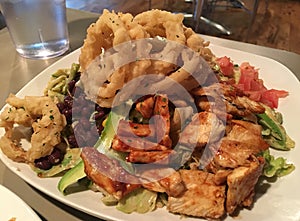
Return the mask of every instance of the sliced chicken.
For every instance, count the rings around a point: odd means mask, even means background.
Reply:
[[[183,214],[184,215],[200,217],[216,219],[221,218],[225,213],[224,203],[225,201],[225,185],[221,185],[219,186],[214,183],[214,175],[209,173],[198,170],[179,170],[180,174],[183,181],[187,189],[184,193],[177,197],[169,197],[168,200],[167,208],[170,212],[175,213]]]
[[[208,164],[207,169],[211,172],[215,173],[220,169],[227,169],[231,168],[231,169],[239,167],[239,166],[248,165],[250,161],[248,160],[250,159],[252,155],[257,154],[256,149],[252,148],[252,146],[246,143],[242,143],[242,142],[225,139],[223,139],[218,149],[211,162]]]
[[[216,153],[211,163],[207,167],[208,170],[215,173],[220,169],[229,168],[235,168],[241,166],[248,165],[250,159],[252,155],[256,155],[262,151],[267,149],[269,146],[263,139],[261,135],[261,126],[249,122],[237,120],[232,120],[227,136],[223,138],[219,144],[214,144],[219,146],[215,147]]]
[[[113,140],[112,144],[112,148],[115,150],[123,152],[128,152],[136,150],[143,151],[162,151],[170,149],[160,144],[154,143],[145,139],[139,138],[124,137],[120,137],[116,136]]]
[[[170,130],[170,114],[168,104],[169,106],[169,101],[167,96],[165,95],[156,95],[155,97],[154,112],[154,121],[157,139],[157,142],[165,146],[170,148],[172,145],[172,141],[169,136]]]
[[[89,178],[97,185],[106,192],[114,196],[115,198],[120,199],[125,195],[129,193],[135,189],[141,186],[139,180],[134,176],[130,174],[120,166],[119,162],[115,160],[109,158],[105,155],[99,152],[96,148],[92,147],[83,147],[82,150],[81,157],[84,163],[85,168],[85,172]]]
[[[155,151],[143,151],[134,150],[130,151],[127,157],[127,161],[129,162],[136,163],[151,163],[164,164],[168,164],[173,150]]]
[[[215,174],[214,178],[214,182],[218,185],[221,185],[226,183],[228,175],[233,171],[230,169],[222,169],[218,170]]]
[[[227,139],[241,142],[246,143],[251,146],[251,149],[255,149],[255,153],[258,153],[262,151],[267,149],[270,145],[262,138],[261,131],[262,133],[262,128],[260,125],[245,121],[241,120],[232,120],[232,126],[230,131],[227,135]]]
[[[215,142],[219,140],[223,135],[225,131],[225,127],[222,122],[223,121],[220,121],[216,115],[210,112],[201,112],[194,115],[192,121],[184,129],[180,136],[179,141],[181,143],[188,146],[192,145],[193,147],[196,146],[200,147],[204,146],[208,143],[211,142]]]
[[[149,119],[153,114],[154,103],[155,101],[154,96],[149,96],[151,97],[146,98],[143,100],[136,103],[136,107],[135,107],[137,111],[139,111],[144,118]]]
[[[198,106],[204,110],[213,112],[220,116],[225,117],[223,116],[228,114],[236,116],[246,116],[252,113],[262,113],[266,110],[262,105],[257,102],[252,100],[243,94],[244,93],[232,85],[226,84],[216,83],[209,86],[201,88],[198,88],[192,92],[198,99]],[[231,118],[228,115],[227,118]]]
[[[152,191],[159,192],[163,193],[164,192],[168,194],[168,196],[172,196],[174,197],[178,196],[183,193],[186,189],[181,177],[180,173],[171,168],[158,168],[160,169],[155,169],[149,170],[143,173],[142,176],[144,177],[145,181],[142,185],[143,187]]]
[[[136,136],[143,137],[154,138],[155,136],[155,130],[154,125],[150,124],[140,124],[127,121],[122,119],[122,120],[119,121],[119,123],[117,131],[118,136],[132,136],[130,137]]]
[[[228,175],[227,180],[228,188],[227,192],[226,207],[226,211],[230,214],[232,214],[238,206],[242,205],[245,206],[251,206],[253,202],[254,189],[259,177],[261,176],[264,164],[264,159],[260,157],[261,158],[253,158],[253,160],[248,167],[244,166],[239,167],[233,170],[231,174]]]
[[[172,151],[172,141],[169,135],[170,131],[170,121],[169,102],[166,95],[159,94],[147,98],[143,101],[139,101],[136,105],[137,110],[141,111],[145,109],[152,109],[146,111],[144,115],[151,118],[149,124],[139,124],[128,121],[121,120],[118,126],[118,131],[112,143],[112,149],[123,152],[128,152],[127,161],[135,163],[160,163],[165,164],[169,162],[168,156]]]

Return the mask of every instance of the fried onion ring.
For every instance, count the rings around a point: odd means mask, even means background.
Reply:
[[[152,10],[141,13],[135,16],[134,21],[135,21],[139,24],[144,27],[151,37],[154,37],[159,36],[164,37],[169,40],[177,42],[185,45],[186,41],[186,38],[184,32],[184,28],[183,23],[184,15],[182,14],[174,14],[170,12],[156,9]]]
[[[80,64],[82,69],[85,70],[90,62],[97,56],[101,54],[102,49],[108,49],[119,44],[130,40],[130,37],[128,31],[118,15],[114,12],[110,13],[109,11],[105,9],[102,14],[99,18],[97,22],[92,24],[87,30],[87,38],[84,42],[79,59]]]
[[[6,101],[10,106],[6,107],[0,116],[0,126],[5,127],[5,134],[0,140],[0,147],[3,153],[9,158],[15,161],[20,162],[32,163],[36,159],[50,154],[55,146],[61,142],[61,132],[66,125],[66,120],[50,97],[42,96],[27,96],[23,99],[19,98],[12,94],[10,94]],[[27,151],[21,147],[20,140],[14,139],[13,134],[16,124],[25,126],[26,127],[30,126],[33,130],[33,133],[31,137],[31,146]]]
[[[88,98],[96,102],[103,107],[110,107],[117,92],[128,82],[133,79],[142,75],[153,74],[162,74],[170,77],[174,80],[187,85],[192,81],[191,87],[185,87],[189,90],[196,86],[196,81],[190,78],[187,71],[182,68],[179,72],[175,62],[181,57],[177,57],[181,47],[187,46],[210,63],[214,60],[214,56],[208,47],[209,43],[204,41],[201,37],[190,28],[185,27],[183,24],[184,15],[180,14],[174,14],[170,12],[156,9],[144,12],[134,16],[128,13],[127,14],[111,12],[105,9],[98,20],[87,29],[87,36],[82,47],[79,61],[82,71],[81,81]],[[130,42],[142,39],[156,38],[156,36],[179,44],[167,44],[160,52],[159,56],[149,59],[138,59],[147,57],[151,50],[151,45],[135,46],[143,49],[136,52],[136,58],[129,60],[128,56],[132,55],[129,50],[124,50],[121,43]],[[101,55],[111,50],[119,53],[118,55],[101,63]],[[129,62],[118,65],[123,58],[123,62],[126,58]],[[162,56],[170,60],[160,60]],[[110,73],[111,69],[114,72]]]

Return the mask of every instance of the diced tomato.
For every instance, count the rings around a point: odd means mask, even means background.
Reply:
[[[270,89],[269,91],[270,93],[274,93],[279,97],[277,98],[282,98],[287,97],[289,93],[287,91],[283,90]]]
[[[264,80],[258,79],[254,80],[252,80],[251,83],[251,90],[256,91],[264,91],[268,89],[264,86],[263,81]]]
[[[227,77],[233,76],[233,68],[234,66],[229,57],[223,56],[225,57],[221,57],[216,60],[220,67],[221,71],[222,72],[224,76],[229,76]]]
[[[249,95],[249,98],[255,101],[260,101],[261,99],[261,93],[262,95],[261,91],[246,91],[245,94]]]
[[[256,67],[252,66],[247,62],[243,62],[240,66],[241,72],[243,74],[251,75],[253,77],[251,78],[258,79],[258,70],[254,68]]]
[[[272,91],[269,90],[262,93],[261,102],[265,103],[272,108],[277,108],[278,106],[278,98],[277,94],[272,92]]]
[[[278,102],[279,98],[287,97],[288,93],[288,92],[283,90],[279,90],[273,89],[268,90],[264,85],[263,79],[259,79],[258,72],[258,70],[256,69],[247,62],[245,62],[240,65],[240,70],[241,74],[240,79],[236,86],[238,88],[248,95],[250,99],[261,102],[271,107],[272,108],[277,108],[278,106]]]
[[[249,91],[253,90],[253,87],[258,88],[262,87],[260,86],[261,83],[258,78],[258,71],[252,66],[247,62],[245,62],[241,64],[240,69],[241,74],[240,79],[238,83],[243,85],[245,91]]]
[[[261,98],[261,102],[266,104],[272,108],[277,108],[278,106],[278,102],[279,98],[282,98],[287,96],[288,94],[288,92],[283,90],[270,89],[262,93]]]

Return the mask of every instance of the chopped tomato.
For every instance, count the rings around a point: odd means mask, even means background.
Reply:
[[[240,70],[241,74],[240,79],[236,86],[237,88],[241,89],[244,93],[248,95],[250,99],[261,102],[271,107],[272,108],[277,108],[278,106],[278,102],[279,98],[287,97],[288,93],[289,92],[282,90],[270,89],[268,90],[264,85],[263,79],[259,79],[258,72],[258,70],[256,69],[247,62],[245,62],[240,65]]]
[[[216,60],[220,67],[221,71],[222,72],[224,76],[233,76],[234,72],[233,73],[233,68],[234,66],[229,57],[223,56],[225,57],[221,57]]]
[[[276,94],[278,98],[282,98],[287,97],[289,93],[287,91],[283,90],[270,89],[269,92],[271,93],[275,93]]]
[[[278,106],[278,102],[279,98],[282,98],[287,96],[288,94],[288,92],[283,90],[270,89],[262,93],[261,98],[261,102],[266,104],[272,108],[277,108]]]
[[[263,81],[264,80],[258,79],[251,81],[251,85],[250,87],[252,91],[264,91],[268,89],[264,86]]]
[[[261,93],[262,95],[261,91],[247,91],[246,93],[249,97],[251,99],[255,101],[260,101],[261,99]]]

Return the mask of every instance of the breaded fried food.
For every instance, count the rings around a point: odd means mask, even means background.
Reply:
[[[49,97],[43,96],[27,96],[23,99],[19,98],[12,94],[10,94],[6,101],[10,106],[6,107],[0,116],[0,126],[5,128],[5,133],[0,140],[0,147],[3,153],[9,158],[15,161],[30,163],[39,158],[50,154],[55,146],[61,142],[61,132],[66,125],[66,119],[60,112],[53,100]],[[31,145],[30,149],[26,150],[22,148],[20,141],[13,138],[13,133],[16,125],[22,125],[26,127],[32,127],[33,131],[31,138]]]
[[[202,57],[208,62],[214,61],[214,56],[208,47],[209,43],[205,41],[191,29],[184,26],[183,23],[184,16],[181,14],[174,14],[170,12],[156,9],[144,12],[137,15],[135,17],[128,13],[117,13],[104,10],[99,19],[88,28],[87,35],[82,48],[79,61],[82,71],[81,81],[88,98],[96,102],[103,107],[111,107],[113,101],[116,94],[127,82],[142,75],[153,74],[158,74],[168,76],[173,80],[184,85],[192,85],[192,88],[186,88],[190,90],[200,84],[195,84],[195,80],[190,77],[191,73],[196,71],[196,68],[201,66],[194,55],[186,54],[181,55],[182,48],[187,47]],[[173,42],[164,44],[159,52],[159,56],[155,56],[150,59],[147,56],[153,52],[153,46],[147,42],[141,42],[145,45],[139,45],[139,42],[131,48],[132,41],[144,39],[153,39],[157,37],[164,42]],[[104,61],[100,57],[109,50],[110,57]],[[183,64],[179,67],[176,63],[179,60],[183,60]],[[114,56],[111,51],[119,54]],[[206,79],[205,73],[201,80]],[[137,48],[133,54],[132,48]]]

